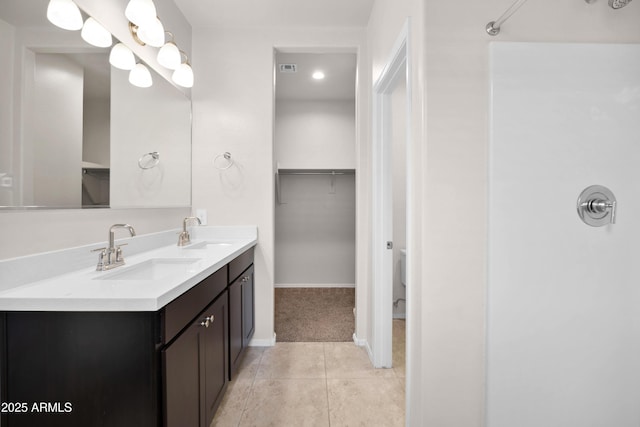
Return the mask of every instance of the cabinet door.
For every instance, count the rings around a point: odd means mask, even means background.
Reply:
[[[254,299],[254,268],[253,265],[243,273],[241,281],[242,285],[242,345],[243,349],[248,346],[249,342],[253,335],[255,327],[254,312],[255,308]]]
[[[211,304],[201,314],[173,343],[163,350],[164,377],[165,427],[209,427],[226,389],[228,373],[228,355],[227,295],[226,290]]]
[[[243,286],[241,281],[242,277],[240,277],[229,286],[229,327],[230,333],[229,337],[230,363],[230,380],[234,374],[240,361],[243,347],[243,332],[242,328],[243,316]]]
[[[225,290],[209,308],[205,310],[205,314],[210,320],[210,324],[205,330],[202,345],[205,351],[204,372],[204,381],[205,387],[203,399],[203,403],[205,410],[205,419],[202,427],[209,427],[216,411],[224,395],[228,382],[229,356],[227,343],[229,338],[228,331],[228,319],[227,293]]]
[[[187,329],[169,346],[163,351],[164,379],[164,427],[200,427],[201,412],[200,395],[200,377],[202,356],[200,346],[201,335],[205,328],[200,325],[201,321],[200,318]]]

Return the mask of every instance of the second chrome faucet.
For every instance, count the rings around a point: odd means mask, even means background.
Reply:
[[[193,220],[197,221],[198,224],[201,225],[201,220],[197,217],[186,217],[183,221],[183,230],[179,235],[179,237],[177,245],[180,246],[184,246],[190,244],[190,235],[188,231],[187,230],[187,224],[188,222]]]

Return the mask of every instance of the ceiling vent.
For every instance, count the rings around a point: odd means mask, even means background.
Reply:
[[[283,73],[296,73],[297,71],[297,65],[295,64],[279,64],[280,72]]]

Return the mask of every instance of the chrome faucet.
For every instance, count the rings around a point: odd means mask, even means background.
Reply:
[[[134,228],[128,224],[113,224],[109,230],[109,236],[108,247],[96,249],[93,251],[99,251],[99,258],[96,270],[99,271],[106,271],[125,264],[124,258],[123,258],[121,246],[127,245],[126,243],[116,246],[114,235],[116,229],[122,228],[127,229],[132,237],[136,235]]]
[[[197,217],[186,217],[183,221],[183,230],[179,235],[179,239],[177,245],[180,246],[184,246],[190,244],[190,235],[188,231],[187,230],[187,223],[191,220],[196,220],[200,226],[201,224],[201,220]]]

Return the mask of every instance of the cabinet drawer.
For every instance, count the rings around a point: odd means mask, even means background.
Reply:
[[[167,343],[171,340],[203,310],[204,310],[209,303],[225,290],[227,283],[227,267],[225,266],[205,279],[194,287],[170,303],[163,309],[164,317],[163,343]]]
[[[254,257],[254,248],[252,247],[236,258],[229,263],[229,283],[232,283],[236,279],[253,263]]]

